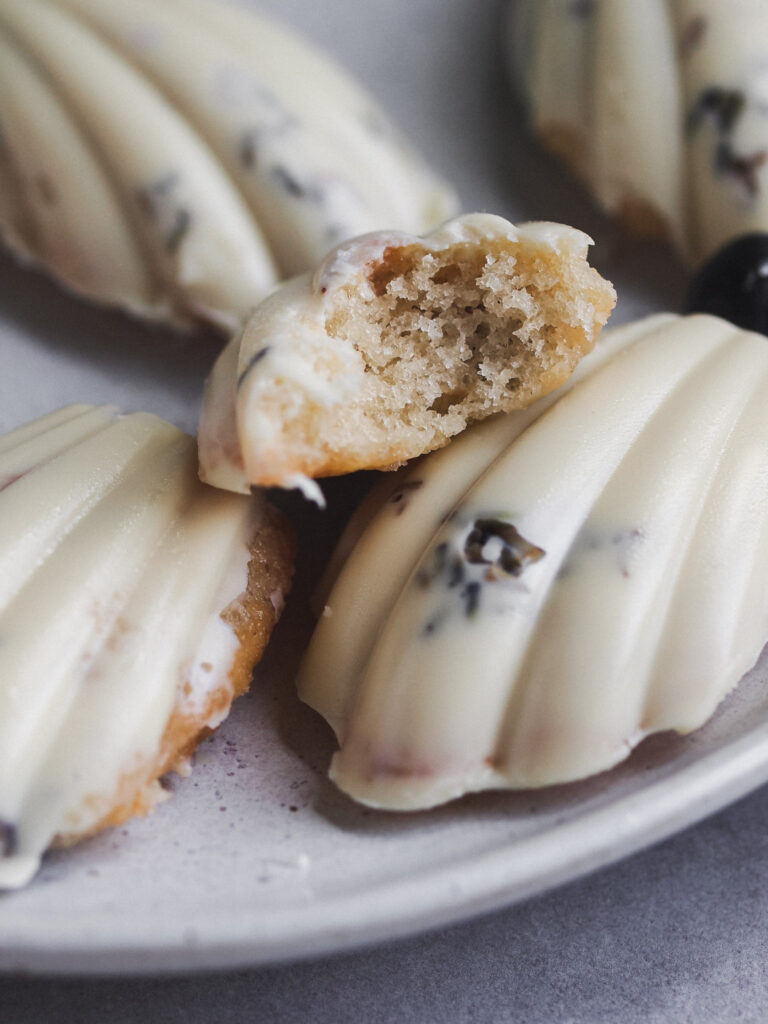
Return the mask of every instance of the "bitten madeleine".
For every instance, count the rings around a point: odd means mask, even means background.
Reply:
[[[590,238],[573,228],[545,223],[516,226],[494,215],[471,215],[455,219],[424,238],[390,232],[366,235],[337,247],[313,274],[294,279],[263,302],[219,359],[207,384],[200,426],[201,479],[220,487],[246,492],[250,485],[305,486],[313,478],[370,468],[387,469],[442,446],[471,422],[498,412],[522,408],[561,384],[593,343],[615,303],[615,292],[585,260]]]
[[[170,770],[183,773],[196,744],[224,719],[234,698],[245,690],[281,610],[292,572],[292,538],[286,525],[260,497],[245,499],[204,487],[197,478],[195,440],[150,414],[117,415],[113,408],[82,405],[68,407],[0,437],[0,887],[22,886],[34,875],[44,850],[52,843],[68,843],[150,809],[164,794],[157,779]]]
[[[185,325],[204,319],[231,333],[279,280],[311,268],[331,246],[352,235],[390,225],[410,231],[428,230],[456,211],[455,196],[400,139],[386,117],[358,85],[302,39],[255,12],[205,0],[0,0],[0,234],[15,253],[47,269],[61,282],[90,299],[127,308],[134,313]]]
[[[480,425],[399,476],[340,570],[301,670],[298,693],[330,722],[340,743],[330,774],[342,789],[364,803],[390,809],[423,809],[481,789],[537,787],[579,779],[617,764],[646,734],[667,729],[688,732],[701,726],[759,656],[768,634],[768,351],[765,338],[712,317],[659,316],[607,332],[563,389],[527,410]]]

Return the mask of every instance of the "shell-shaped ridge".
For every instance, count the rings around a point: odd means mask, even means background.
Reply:
[[[628,0],[594,0],[585,4],[566,0],[514,0],[507,38],[516,82],[528,106],[533,129],[588,184],[601,206],[641,233],[668,237],[696,264],[736,237],[765,229],[768,222],[768,128],[763,83],[768,15],[763,5],[741,0],[725,5],[715,0],[649,0],[641,5]]]
[[[149,413],[121,416],[111,407],[71,406],[0,438],[0,821],[9,840],[0,842],[0,886],[23,884],[34,871],[43,851],[56,836],[75,837],[88,833],[121,809],[146,810],[157,796],[150,785],[160,772],[174,766],[175,749],[167,738],[173,719],[193,720],[192,736],[206,726],[215,726],[234,695],[233,674],[242,640],[220,613],[247,597],[251,545],[261,523],[260,503],[215,491],[197,480],[195,440]]]
[[[0,0],[0,94],[0,185],[0,230],[13,251],[42,265],[75,290],[98,301],[122,305],[135,312],[186,324],[202,318],[231,331],[280,278],[308,269],[342,238],[389,226],[419,233],[446,218],[456,209],[453,195],[397,138],[384,117],[361,90],[308,45],[262,17],[203,0],[157,4],[142,0],[113,4],[100,0]]]
[[[766,388],[768,384],[768,351],[762,338],[711,317],[658,317],[607,333],[567,387],[524,413],[490,422],[409,471],[373,519],[342,568],[301,670],[300,695],[330,720],[341,744],[331,775],[352,796],[375,805],[403,809],[430,806],[478,788],[539,786],[571,781],[613,766],[646,734],[665,729],[689,731],[701,725],[759,655],[766,634],[766,529],[762,513],[768,484]],[[346,632],[347,614],[353,607],[353,633]]]

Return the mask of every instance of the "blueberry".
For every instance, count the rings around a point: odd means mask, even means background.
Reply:
[[[688,293],[685,311],[689,313],[708,313],[722,317],[743,328],[768,334],[768,233],[753,233],[739,237],[722,248],[703,265],[693,280]]]

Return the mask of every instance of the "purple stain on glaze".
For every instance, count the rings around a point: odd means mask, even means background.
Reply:
[[[691,53],[701,45],[707,33],[709,26],[708,20],[703,15],[699,14],[691,17],[684,26],[680,34],[678,47],[681,59],[685,59],[689,57]]]

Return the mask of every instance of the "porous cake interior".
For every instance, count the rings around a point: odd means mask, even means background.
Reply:
[[[567,258],[546,248],[501,241],[481,244],[460,243],[436,254],[417,244],[385,250],[381,258],[367,265],[363,280],[341,287],[326,319],[327,334],[355,346],[365,362],[365,385],[359,399],[343,410],[331,410],[315,434],[331,445],[356,437],[358,445],[391,442],[392,457],[398,461],[442,444],[472,421],[496,412],[522,407],[562,383],[582,355],[591,348],[597,326],[604,322],[613,304],[613,289],[579,256]]]
[[[477,243],[461,242],[434,253],[418,243],[388,248],[324,297],[325,344],[315,344],[303,354],[320,378],[348,380],[350,362],[339,354],[351,352],[358,367],[353,392],[337,403],[325,404],[306,393],[298,402],[296,387],[279,380],[259,397],[260,409],[281,423],[280,449],[265,447],[262,483],[279,483],[286,470],[321,477],[366,468],[390,468],[443,445],[472,421],[499,412],[522,408],[562,383],[592,344],[615,301],[614,288],[587,264],[581,245],[571,252],[565,241],[559,250],[527,240],[487,239]]]

